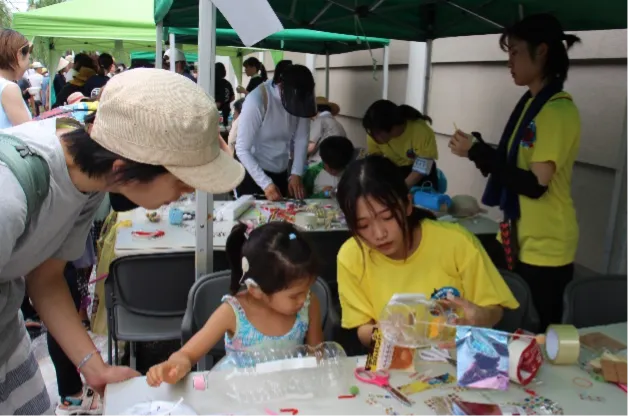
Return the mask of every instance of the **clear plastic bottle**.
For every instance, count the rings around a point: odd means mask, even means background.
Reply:
[[[348,373],[343,364],[346,360],[346,354],[341,346],[334,342],[325,342],[316,347],[305,346],[270,345],[232,353],[220,361],[209,373],[207,378],[208,386],[216,390],[224,390],[228,397],[243,404],[256,404],[286,400],[311,398],[331,392],[342,393],[348,390]]]

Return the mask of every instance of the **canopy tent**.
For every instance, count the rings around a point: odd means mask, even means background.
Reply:
[[[360,37],[355,36],[300,29],[279,31],[252,46],[255,47],[277,51],[275,59],[275,65],[282,57],[282,51],[286,51],[326,55],[325,82],[325,96],[329,97],[329,55],[369,49],[384,48],[386,54],[390,43],[388,39]],[[174,39],[175,44],[198,44],[198,27],[190,28],[182,28],[170,27],[164,28],[165,40],[171,41],[170,34]],[[243,45],[236,31],[232,29],[216,29],[215,34],[217,45],[232,45],[237,46]],[[232,65],[236,69],[241,67],[242,57],[231,58]],[[388,87],[387,82],[388,78],[385,74],[383,91],[385,96]],[[384,66],[384,72],[388,72],[388,62]],[[241,83],[241,74],[237,74],[238,82]]]
[[[301,29],[291,30],[281,31],[272,35],[252,46],[263,49],[278,50],[325,55],[344,53],[358,50],[383,48],[391,43],[388,39],[372,38],[359,38],[355,36]],[[198,44],[198,27],[185,28],[170,27],[165,29],[165,41],[169,33],[174,34],[176,43],[185,44]],[[217,44],[221,45],[242,46],[241,40],[234,29],[216,29]]]
[[[345,0],[267,0],[286,28],[306,28],[362,36],[370,36],[423,42],[438,38],[499,33],[506,26],[527,15],[539,13],[552,13],[559,19],[565,29],[570,31],[616,29],[627,28],[627,3],[623,0],[614,0],[599,6],[594,1],[582,0],[441,0],[354,0],[354,6],[347,5]],[[228,23],[210,0],[154,0],[154,18],[160,32],[161,27],[200,27],[199,60],[199,85],[209,93],[213,92],[213,71],[211,63],[216,45],[215,28],[228,28]],[[213,272],[213,225],[205,215],[205,221],[196,224],[196,278]],[[197,191],[196,207],[197,215],[213,213],[213,196]],[[426,65],[426,87],[429,87],[430,66]],[[430,63],[431,45],[429,41],[426,62]],[[424,104],[426,108],[429,88],[425,88]]]
[[[523,15],[542,13],[554,13],[567,31],[622,29],[627,27],[627,2],[623,0],[612,0],[598,3],[593,0],[356,0],[268,0],[270,4],[286,29],[310,29],[343,34],[360,35],[402,40],[421,41],[440,38],[498,33],[501,27],[513,23]],[[156,23],[162,22],[165,27],[197,27],[199,19],[199,0],[154,0],[154,18]],[[217,28],[231,28],[218,10]]]
[[[13,14],[12,28],[18,31],[27,37],[37,37],[55,38],[55,49],[77,49],[114,50],[116,40],[123,40],[125,50],[150,50],[155,48],[155,25],[152,18],[151,8],[152,0],[109,0],[105,1],[93,0],[73,0],[25,12]]]

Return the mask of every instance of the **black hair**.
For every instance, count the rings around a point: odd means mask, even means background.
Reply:
[[[104,53],[100,55],[99,56],[97,60],[98,64],[98,74],[102,76],[106,76],[114,63],[114,59],[113,58],[110,54]]]
[[[216,80],[220,80],[225,78],[227,74],[227,71],[223,63],[219,62],[215,63],[215,78]]]
[[[267,80],[268,76],[267,77],[267,72],[264,66],[257,58],[253,57],[249,57],[243,62],[243,66],[255,67],[256,69],[264,80]]]
[[[243,223],[239,223],[233,227],[231,232],[226,241],[226,250],[231,271],[231,281],[230,290],[233,295],[237,294],[241,287],[244,274],[242,267],[242,257],[246,258],[248,265],[247,278],[252,278],[257,284],[263,293],[269,295],[288,288],[294,280],[317,277],[319,264],[315,253],[302,233],[293,225],[287,222],[272,222],[255,228],[247,237],[248,226]]]
[[[502,50],[506,52],[509,50],[509,40],[514,39],[521,40],[527,43],[532,60],[535,56],[537,47],[544,44],[548,47],[548,50],[543,70],[543,78],[548,81],[558,80],[562,82],[566,81],[570,64],[568,54],[568,50],[576,43],[581,42],[580,38],[571,34],[565,34],[559,21],[553,15],[547,14],[535,14],[527,17],[510,27],[505,29],[500,38],[499,43]]]
[[[106,149],[92,139],[86,129],[82,126],[67,133],[62,136],[64,142],[67,146],[70,154],[74,162],[80,170],[91,178],[97,178],[111,175],[113,166],[115,161],[120,160],[124,162],[124,166],[113,174],[112,183],[116,183],[123,184],[132,181],[138,181],[142,183],[146,183],[167,172],[164,166],[153,165],[136,162],[121,156]],[[93,114],[85,118],[85,124],[88,125],[94,122],[95,115]]]
[[[312,72],[305,66],[298,64],[291,64],[286,67],[281,74],[280,81],[282,83],[287,87],[303,93],[309,93],[313,94],[315,86],[315,81]],[[315,102],[314,104],[314,110],[316,110]]]
[[[324,112],[331,112],[332,110],[330,105],[328,104],[317,104],[317,110],[319,113]]]
[[[276,66],[274,72],[273,78],[273,82],[274,84],[278,84],[281,80],[281,76],[284,71],[290,66],[294,64],[292,60],[281,60]]]
[[[323,139],[319,146],[319,154],[323,162],[333,170],[342,170],[346,168],[349,163],[353,160],[354,151],[354,147],[351,141],[347,138],[343,136],[331,136]]]
[[[75,55],[73,68],[77,71],[84,67],[92,68],[97,73],[97,67],[94,59],[89,55],[85,53],[79,53]]]
[[[234,109],[241,114],[242,107],[245,100],[245,98],[241,98],[237,100],[236,100],[233,104]]]
[[[422,120],[432,123],[431,118],[423,114],[413,107],[406,105],[397,105],[391,101],[383,99],[375,102],[369,106],[363,118],[362,123],[365,130],[368,134],[374,137],[377,132],[390,132],[393,127],[406,124],[407,121]]]
[[[346,169],[338,185],[337,198],[340,207],[345,217],[347,224],[355,239],[359,240],[359,235],[357,223],[357,205],[360,198],[371,198],[388,208],[392,213],[402,231],[407,248],[412,247],[414,231],[423,219],[436,219],[431,212],[414,207],[411,214],[407,217],[406,210],[409,200],[409,190],[399,169],[392,161],[383,156],[371,155],[363,159],[353,161]]]

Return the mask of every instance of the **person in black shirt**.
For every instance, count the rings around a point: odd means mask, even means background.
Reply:
[[[85,97],[94,99],[99,95],[101,88],[110,80],[109,74],[115,70],[115,63],[113,58],[110,54],[104,53],[98,57],[97,64],[98,62],[97,74],[88,79],[83,87],[82,93]]]
[[[235,98],[234,90],[230,82],[225,78],[227,73],[223,63],[219,62],[215,64],[215,98],[217,107],[223,118],[222,122],[225,127],[228,127],[228,119],[231,111],[230,104]]]
[[[58,95],[57,95],[55,104],[51,107],[55,108],[67,104],[68,97],[75,92],[83,92],[83,88],[88,79],[89,79],[97,73],[97,66],[95,60],[89,55],[84,53],[80,53],[75,56],[73,68],[76,72],[72,80],[63,87]]]
[[[63,57],[58,60],[59,61],[53,81],[53,87],[56,97],[60,93],[66,82],[65,73],[71,68],[70,64],[72,63]]]
[[[237,92],[241,94],[248,94],[256,88],[262,83],[267,80],[267,72],[264,66],[258,59],[254,57],[250,57],[243,62],[243,66],[247,76],[251,78],[246,88],[239,86],[237,88]]]

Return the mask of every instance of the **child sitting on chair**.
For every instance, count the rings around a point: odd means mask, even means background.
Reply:
[[[306,193],[309,198],[333,198],[338,185],[339,180],[348,164],[359,157],[359,152],[354,147],[351,141],[345,137],[341,136],[331,136],[324,139],[319,146],[319,154],[321,158],[321,162],[310,166],[303,177],[303,181]]]
[[[211,316],[202,329],[193,336],[180,350],[171,355],[168,360],[152,367],[147,374],[147,381],[150,386],[158,386],[163,382],[174,384],[186,376],[194,365],[215,346],[220,339],[224,338],[227,356],[243,350],[272,343],[291,343],[315,346],[323,342],[319,302],[316,297],[310,298],[310,288],[317,278],[317,266],[316,255],[301,233],[291,224],[284,222],[273,222],[257,228],[248,234],[246,225],[240,223],[234,227],[227,240],[226,248],[231,268],[231,294],[223,297],[223,303]]]

